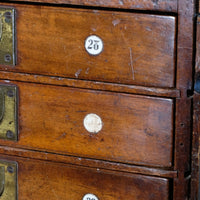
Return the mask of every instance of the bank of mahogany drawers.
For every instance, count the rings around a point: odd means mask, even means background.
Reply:
[[[6,155],[1,155],[3,160],[15,161],[18,165],[18,200],[27,199],[57,199],[78,200],[83,199],[85,194],[93,194],[100,200],[112,200],[121,199],[134,200],[138,199],[147,200],[170,199],[173,185],[173,176],[167,174],[173,173],[174,143],[174,124],[175,100],[169,94],[143,95],[121,90],[113,91],[112,87],[119,87],[130,88],[136,86],[143,88],[151,87],[149,91],[153,88],[167,89],[175,87],[176,67],[176,17],[165,14],[151,14],[108,9],[74,8],[49,5],[15,4],[1,4],[16,8],[16,40],[17,58],[16,67],[1,65],[0,70],[6,75],[1,79],[1,84],[15,85],[18,89],[18,114],[19,134],[17,142],[1,140],[1,145],[8,149]],[[28,153],[20,154],[20,151],[35,152],[42,155],[61,156],[77,159],[88,159],[92,162],[109,163],[118,166],[124,165],[145,169],[149,173],[117,170],[97,166],[92,164],[88,167],[75,164],[49,160],[44,157],[36,158]],[[102,52],[97,55],[90,55],[86,50],[85,44],[87,37],[93,35],[98,36],[103,42]],[[165,175],[153,173],[155,169],[167,171]],[[98,90],[92,86],[98,84]],[[110,88],[105,90],[106,84]],[[60,81],[58,85],[54,80]],[[93,200],[91,196],[86,199]]]

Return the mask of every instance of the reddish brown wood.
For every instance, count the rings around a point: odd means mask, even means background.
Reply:
[[[117,83],[164,87],[174,87],[175,55],[175,31],[176,21],[174,16],[166,16],[107,11],[76,9],[54,7],[8,4],[16,8],[17,16],[17,35],[18,63],[16,67],[9,67],[1,66],[0,69],[10,71],[66,77],[72,78]],[[104,45],[104,50],[99,56],[92,56],[87,53],[84,46],[84,42],[89,35],[97,35],[102,38]]]
[[[200,94],[197,92],[195,92],[193,98],[193,124],[192,151],[192,170],[191,189],[191,199],[195,199],[193,200],[199,199],[199,189],[200,187],[199,182],[200,176],[199,172],[200,164],[199,166],[200,160],[200,135],[200,125],[199,121],[200,113]],[[198,81],[200,72],[200,17],[198,17],[196,27],[197,25],[196,46],[196,54],[195,73],[195,77],[196,81]],[[195,82],[195,90],[196,88],[196,84],[199,84]]]
[[[20,73],[7,72],[1,71],[0,74],[0,79],[7,80],[9,83],[9,80],[15,80],[25,82],[37,83],[54,85],[65,86],[80,88],[93,89],[107,91],[119,92],[136,94],[153,96],[166,97],[175,98],[179,98],[180,96],[180,91],[176,89],[159,88],[151,87],[147,87],[132,85],[106,83],[94,81],[81,80],[77,80],[65,78],[55,77],[51,77],[40,75],[36,75]]]
[[[199,4],[200,6],[200,1],[195,2],[197,3],[197,6],[196,6],[198,10],[198,13],[200,13],[200,9]]]
[[[200,72],[200,17],[197,17],[197,22],[196,24],[197,28],[196,32],[197,30],[196,39],[196,58],[195,62],[196,60],[195,67],[195,75],[199,74]]]
[[[110,1],[106,0],[89,0],[85,1],[81,0],[13,0],[11,1],[22,2],[34,2],[58,4],[65,4],[80,5],[93,6],[104,7],[121,8],[141,10],[156,10],[163,11],[176,12],[177,10],[177,0],[158,0],[160,1],[154,0],[136,0],[132,1],[128,0],[114,0]],[[10,0],[6,0],[8,1]]]
[[[181,90],[181,98],[176,100],[176,118],[175,143],[175,167],[179,172],[178,178],[174,180],[174,196],[173,194],[175,200],[181,200],[189,198],[189,189],[191,166],[190,161],[191,157],[191,153],[190,149],[191,145],[191,124],[192,119],[191,102],[191,97],[187,96],[191,93],[192,86],[193,56],[194,32],[194,19],[195,5],[195,1],[191,0],[180,0],[178,4],[178,35],[177,42],[178,40],[177,49],[177,88]]]
[[[191,199],[199,199],[199,186],[200,188],[199,181],[199,172],[200,164],[199,166],[200,158],[200,139],[199,135],[200,131],[200,125],[199,121],[200,111],[200,95],[196,93],[194,96],[193,102],[194,106],[193,121],[193,133],[192,158],[192,171],[191,190]]]
[[[29,158],[39,160],[37,159],[42,160],[61,163],[77,165],[77,166],[81,166],[93,168],[108,169],[114,171],[129,172],[137,174],[140,174],[154,176],[166,178],[176,178],[178,174],[177,171],[164,169],[155,168],[151,168],[142,166],[136,166],[136,165],[113,163],[115,162],[102,161],[94,159],[85,158],[70,156],[58,154],[54,154],[43,152],[39,152],[37,151],[18,148],[9,147],[5,146],[0,146],[0,154],[9,155],[11,155],[17,157],[23,157],[29,159]]]
[[[133,95],[122,94],[70,88],[36,84],[32,84],[17,82],[13,82],[19,87],[19,141],[16,143],[0,141],[4,144],[31,149],[38,149],[51,152],[59,152],[64,154],[108,160],[149,165],[170,167],[172,163],[173,127],[173,100]],[[83,120],[88,113],[95,113],[101,117],[103,124],[103,129],[97,134],[87,132],[83,125]]]
[[[36,160],[11,157],[0,155],[0,159],[6,159],[18,162],[18,200],[42,200],[46,199],[53,200],[57,199],[61,200],[72,199],[82,199],[85,194],[90,193],[95,194],[99,199],[112,200],[120,199],[121,200],[125,199],[130,200],[149,200],[156,199],[169,200],[169,180],[164,178],[150,177],[149,176],[137,175],[129,173],[118,173],[107,170],[96,169],[96,170],[88,168],[78,167],[62,164],[62,165],[54,163]]]
[[[54,67],[52,63],[45,62],[46,57],[43,62],[41,62],[42,56],[47,56],[43,53],[41,57],[34,57],[36,53],[32,53],[33,57],[29,57],[31,51],[27,51],[29,54],[26,54],[26,48],[25,45],[29,46],[31,40],[26,40],[26,36],[18,32],[18,41],[22,41],[24,37],[24,46],[22,49],[20,46],[20,42],[18,44],[19,54],[18,66],[14,69],[7,67],[3,67],[0,69],[15,72],[19,72],[22,74],[5,73],[4,71],[2,76],[1,74],[1,79],[9,79],[14,80],[15,78],[23,82],[29,79],[32,83],[36,82],[37,78],[31,75],[27,75],[28,79],[22,77],[26,75],[26,72],[31,73],[38,73],[38,71],[30,71],[34,69],[34,67],[43,69],[43,73],[39,72],[42,76],[39,75],[38,82],[48,84],[55,84],[65,86],[69,86],[83,88],[113,91],[119,92],[136,93],[149,95],[153,95],[167,97],[177,97],[174,111],[175,116],[175,120],[171,119],[170,128],[172,128],[172,121],[175,123],[175,129],[173,137],[171,132],[170,139],[170,151],[166,153],[170,152],[170,156],[168,156],[168,162],[171,155],[174,159],[169,165],[169,161],[167,166],[174,166],[174,171],[178,171],[178,177],[174,177],[173,182],[173,193],[171,189],[170,191],[172,192],[171,197],[167,196],[168,199],[179,200],[183,200],[187,199],[192,198],[192,200],[196,200],[197,196],[198,181],[195,176],[198,176],[198,166],[196,165],[198,158],[198,153],[197,155],[198,149],[195,147],[198,146],[198,142],[196,141],[197,137],[198,125],[197,127],[198,119],[195,112],[194,122],[196,123],[194,127],[193,138],[193,153],[192,159],[193,157],[192,169],[191,166],[191,134],[192,110],[191,112],[192,104],[191,98],[190,96],[193,83],[192,80],[192,73],[193,67],[192,63],[194,44],[193,38],[194,34],[193,33],[194,22],[195,4],[199,1],[189,0],[179,0],[173,8],[167,9],[166,5],[170,5],[174,4],[174,1],[167,1],[163,0],[159,1],[150,1],[151,0],[143,1],[143,0],[131,2],[132,1],[123,1],[125,5],[119,5],[121,1],[117,2],[118,1],[103,1],[105,0],[97,1],[83,1],[81,2],[77,0],[61,0],[53,1],[32,0],[32,2],[37,2],[61,4],[76,4],[100,6],[104,7],[104,6],[108,7],[137,9],[154,10],[154,11],[158,9],[161,11],[166,10],[175,12],[177,11],[177,17],[172,17],[166,16],[162,19],[166,19],[168,25],[173,25],[173,29],[171,28],[172,31],[168,31],[169,29],[164,32],[169,36],[169,32],[174,38],[176,34],[175,30],[178,30],[177,34],[177,60],[174,58],[176,54],[174,50],[176,47],[173,50],[173,53],[166,55],[170,56],[167,59],[171,58],[171,64],[173,60],[173,67],[169,69],[171,73],[166,73],[172,75],[168,81],[164,70],[164,74],[162,70],[159,71],[159,76],[153,77],[155,78],[150,78],[152,71],[150,71],[148,75],[143,76],[148,78],[147,80],[143,79],[144,82],[136,80],[133,81],[126,78],[125,77],[123,82],[119,78],[117,79],[108,78],[110,71],[106,70],[106,66],[102,61],[101,66],[104,66],[101,70],[106,72],[106,76],[102,78],[95,77],[97,74],[90,74],[91,78],[88,76],[81,74],[84,71],[80,71],[78,67],[81,65],[74,66],[72,70],[77,69],[67,77],[71,77],[70,81],[65,79],[55,80],[59,77],[52,77],[53,81],[51,83],[50,79],[44,76],[45,70],[49,72],[48,75],[59,76],[66,76],[65,74],[58,70],[57,66],[61,67],[60,63],[63,58],[63,55],[61,55],[62,59],[56,61]],[[64,14],[60,13],[55,17],[51,14],[47,13],[53,8],[48,6],[46,14],[51,18],[47,18],[44,14],[44,7],[41,8],[38,4],[38,8],[40,8],[41,17],[36,20],[31,20],[30,24],[26,22],[30,22],[26,17],[29,13],[27,12],[25,7],[21,6],[18,12],[18,27],[22,27],[22,30],[29,30],[28,34],[24,33],[30,37],[28,38],[33,38],[32,34],[35,30],[32,22],[35,22],[35,26],[41,18],[42,19],[47,21],[40,23],[44,26],[45,25],[47,31],[52,32],[53,29],[49,29],[55,24],[55,19],[60,19],[59,15],[60,16],[64,16]],[[129,21],[132,15],[136,20],[135,16],[142,16],[142,18],[146,20],[140,20],[141,24],[136,27],[143,26],[148,20],[146,19],[157,19],[161,17],[155,13],[151,17],[147,14],[134,14],[132,13],[126,14],[122,11],[118,16],[120,15],[120,19],[126,19],[126,17]],[[9,148],[0,151],[8,154],[19,155],[19,151],[23,156],[28,157],[34,155],[31,153],[27,153],[27,150],[17,149],[13,149],[9,153]],[[151,156],[145,160],[145,163],[141,162],[136,163],[136,159],[133,163],[134,164],[153,166],[163,167],[166,163],[163,165],[155,165],[155,159],[152,163]],[[145,170],[149,169],[148,173],[151,173],[152,168],[144,167],[138,167],[137,170],[134,168],[138,173],[146,173]],[[22,146],[13,143],[7,142],[2,141],[2,145],[6,145],[14,147],[27,148],[27,146]],[[149,63],[156,62],[152,59],[148,59],[145,58],[148,63],[148,69],[155,69]],[[95,16],[100,13],[101,17],[107,15],[104,13],[110,13],[113,11],[106,12],[102,11],[91,15]],[[138,37],[145,37],[141,41],[145,41],[146,35],[142,33],[141,29],[138,33]],[[110,169],[115,170],[114,168],[110,168],[102,160],[97,161],[102,164],[106,168]],[[23,140],[25,145],[25,139],[27,138],[27,134],[23,134],[23,130],[20,140]],[[190,182],[191,170],[193,170],[192,176],[193,178],[191,182],[191,193],[190,195],[189,186]],[[159,88],[154,88],[152,93],[152,88],[143,87],[139,86],[141,84],[147,86],[155,86]],[[76,81],[74,75],[76,74],[81,79],[85,79],[85,81]],[[49,160],[54,159],[56,160],[55,156],[59,156],[56,154],[49,154],[52,155],[48,157]],[[172,91],[177,91],[182,95],[176,96],[172,96]],[[92,162],[90,166],[97,167],[94,163],[95,160],[92,160],[93,157],[89,158]],[[35,156],[41,159],[45,157],[45,153]],[[135,87],[125,86],[125,84],[139,84]],[[57,103],[49,110],[45,113],[52,113],[52,108],[56,108]],[[45,52],[40,48],[35,48],[35,52]],[[105,92],[100,92],[94,91],[98,93],[99,97],[102,97],[102,94],[108,94]],[[140,117],[141,121],[146,121],[145,117],[148,117],[148,119],[153,119],[143,114],[144,120]],[[148,155],[140,155],[136,154],[142,160]],[[104,28],[108,30],[110,26],[108,25],[109,20],[103,25],[108,24]],[[104,81],[109,82],[114,82],[119,84],[112,85],[112,83],[101,83]],[[51,64],[54,71],[54,73],[47,67]],[[28,60],[23,66],[23,59],[30,59],[30,63]],[[119,69],[120,77],[123,77],[123,73],[120,73],[124,70]],[[197,100],[195,95],[194,98],[194,107],[195,107]],[[148,149],[146,152],[146,154],[150,152],[150,154],[155,152]],[[42,31],[40,31],[39,37],[44,37],[48,34],[42,36]],[[40,150],[42,149],[35,146],[33,147],[37,147],[32,151]],[[118,161],[123,162],[128,162],[130,161],[117,159]],[[133,19],[130,23],[133,30],[136,28],[132,25]],[[162,46],[163,54],[166,49],[164,45]],[[141,101],[141,105],[145,105],[144,100],[146,97]],[[58,24],[63,24],[63,18],[61,19]],[[126,58],[125,63],[128,62],[129,57],[127,55]],[[156,45],[151,45],[150,52]],[[168,90],[168,87],[174,88],[174,87],[177,89]],[[155,199],[163,199],[163,197],[155,197]],[[127,113],[124,114],[121,110],[120,115],[122,112],[122,116],[127,115]],[[117,33],[122,33],[123,31],[119,29]],[[163,87],[167,87],[165,90],[159,90]],[[147,146],[143,143],[141,146],[144,148]],[[120,93],[118,97],[123,96],[124,100],[124,95]],[[34,43],[30,45],[34,47],[34,45],[40,43]],[[58,7],[54,10],[63,10]],[[32,6],[29,5],[31,9],[29,10],[34,10]],[[157,3],[157,6],[153,7],[153,4]],[[20,25],[21,22],[25,22],[24,25]],[[48,41],[45,45],[51,45]],[[57,49],[55,44],[53,51]],[[19,85],[27,85],[23,83],[19,83]],[[24,107],[28,107],[28,103],[26,103]],[[160,110],[157,111],[160,113],[165,113]],[[130,73],[126,73],[127,77],[131,74]],[[133,145],[131,149],[132,150],[136,147]],[[89,12],[84,12],[88,15],[92,10]],[[156,37],[155,35],[152,35],[152,39]],[[49,50],[48,55],[51,55],[51,52]],[[160,64],[163,64],[161,57]],[[98,83],[91,81],[98,80]],[[127,37],[132,37],[130,33]],[[33,123],[35,123],[34,118],[32,118]],[[76,157],[71,157],[73,161]],[[159,162],[162,160],[158,156]],[[126,121],[125,122],[130,124],[130,121]],[[175,23],[176,19],[177,19],[178,24]],[[162,20],[162,23],[165,23],[165,20]],[[59,55],[53,54],[59,58]],[[162,78],[157,80],[156,79],[157,77]],[[48,86],[42,87],[53,87],[55,86]],[[166,54],[162,57],[165,59]],[[36,135],[38,137],[39,133],[34,134]],[[74,162],[74,164],[81,164],[79,163]],[[152,170],[152,175],[155,175],[153,171]],[[31,19],[32,19],[33,15],[31,13]],[[164,95],[160,94],[164,91]],[[113,93],[112,95],[114,96],[117,94]],[[46,127],[50,128],[53,126],[48,126]],[[91,137],[91,141],[95,138]],[[64,155],[60,155],[64,159]],[[25,1],[23,0],[19,0],[20,2]],[[117,29],[118,24],[114,29]],[[119,47],[122,47],[121,42]],[[82,65],[82,62],[77,63]],[[128,95],[128,100],[131,95]],[[97,102],[101,101],[98,98]],[[27,128],[26,133],[29,133]],[[157,170],[156,175],[159,175]],[[82,14],[85,13],[80,10]],[[51,38],[52,36],[50,33],[49,35]],[[19,51],[23,50],[25,53]],[[75,89],[69,89],[71,90],[75,91]],[[27,0],[27,1],[31,2],[31,0]],[[164,7],[160,6],[164,4]],[[140,8],[136,8],[137,5]],[[174,41],[173,45],[176,45]],[[62,45],[64,43],[58,43]],[[101,100],[105,100],[103,97]],[[172,138],[175,140],[172,142]],[[58,153],[56,150],[54,153]],[[112,163],[111,161],[106,163]],[[131,171],[131,169],[125,168]],[[174,12],[173,16],[176,15]],[[61,38],[62,35],[58,36]],[[59,89],[58,92],[61,90],[63,89]],[[143,191],[145,191],[144,188],[143,186]],[[26,24],[28,28],[25,27]],[[59,30],[57,34],[59,35]],[[111,70],[115,69],[117,68],[113,68]],[[118,83],[123,83],[122,85]],[[141,144],[140,142],[136,144]],[[174,148],[172,152],[172,147]],[[51,151],[48,149],[49,153]],[[34,143],[34,140],[31,142]],[[113,19],[113,15],[111,18]],[[167,19],[171,19],[171,21]],[[49,26],[47,22],[49,22]],[[102,31],[103,29],[101,25]],[[164,29],[161,27],[163,31]],[[43,30],[42,28],[39,30]],[[24,67],[22,71],[21,69]],[[28,69],[29,71],[25,71]],[[76,90],[76,92],[80,90]],[[20,117],[22,118],[22,114]],[[35,62],[38,61],[38,63]],[[90,79],[90,81],[87,80]],[[142,171],[139,170],[142,169]],[[143,198],[146,199],[146,197]]]

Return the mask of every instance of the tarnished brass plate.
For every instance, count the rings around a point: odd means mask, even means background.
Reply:
[[[17,92],[17,88],[16,86],[0,85],[0,139],[12,140],[17,141],[18,137],[18,128],[17,111],[18,103]]]
[[[17,200],[17,163],[15,162],[5,161],[1,161],[0,159],[0,187],[2,192],[0,195],[0,200]]]
[[[16,64],[15,49],[15,11],[13,8],[5,7],[1,7],[0,5],[0,64],[6,65],[10,65],[14,66]]]

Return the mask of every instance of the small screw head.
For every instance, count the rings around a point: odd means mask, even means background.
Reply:
[[[9,62],[13,59],[12,58],[10,54],[6,54],[4,57],[5,62]]]
[[[10,139],[14,138],[14,133],[12,131],[8,130],[6,134],[6,136],[9,140]]]
[[[7,169],[7,170],[9,173],[13,173],[14,172],[14,168],[12,166],[8,166]]]
[[[14,97],[14,91],[12,90],[8,90],[7,92],[7,96],[10,97]]]
[[[12,19],[12,13],[11,12],[7,12],[3,15],[5,16],[5,21],[6,23],[10,23]]]

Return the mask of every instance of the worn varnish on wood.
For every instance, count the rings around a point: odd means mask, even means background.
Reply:
[[[106,0],[86,0],[88,1],[80,0],[13,0],[11,1],[22,2],[34,2],[60,4],[67,4],[78,5],[93,6],[104,7],[121,8],[143,10],[156,10],[172,12],[176,12],[177,10],[177,0],[159,0],[161,1],[155,0],[114,0],[110,1]],[[6,0],[8,1],[10,0]]]
[[[149,176],[153,176],[167,178],[171,179],[173,178],[177,178],[178,174],[178,172],[172,169],[168,169],[164,168],[164,169],[156,167],[155,168],[143,166],[135,165],[124,163],[119,163],[94,159],[90,158],[76,157],[68,155],[58,154],[46,153],[46,152],[31,150],[23,149],[15,147],[4,146],[0,146],[0,154],[8,155],[13,156],[18,156],[28,158],[55,162],[63,164],[63,163],[76,165],[77,167],[80,166],[94,168],[101,168],[110,170],[114,171],[127,172],[137,174],[141,174]]]
[[[102,92],[88,90],[84,90],[46,85],[22,83],[18,82],[17,85],[19,89],[19,124],[20,128],[19,141],[16,143],[8,143],[1,141],[1,144],[12,144],[19,147],[44,150],[79,156],[109,160],[132,163],[170,167],[172,163],[173,127],[173,100],[141,96]],[[85,116],[91,113],[97,114],[102,119],[103,127],[101,131],[97,133],[91,133],[86,130],[83,123]]]
[[[174,87],[175,59],[175,29],[176,21],[175,17],[169,16],[134,14],[136,13],[125,13],[106,11],[70,9],[40,6],[30,6],[8,4],[16,8],[17,16],[17,35],[18,63],[16,67],[10,67],[0,66],[1,70],[58,76],[67,77],[78,79],[95,80],[107,82],[143,85],[147,86],[170,87]],[[84,46],[84,42],[89,35],[96,35],[100,37],[104,44],[104,50],[99,56],[92,56],[87,53]]]
[[[52,85],[63,86],[73,87],[80,88],[91,89],[105,91],[110,91],[122,93],[126,93],[143,95],[154,96],[172,98],[180,98],[180,90],[179,90],[175,88],[168,88],[148,87],[136,85],[117,84],[109,83],[94,81],[83,80],[54,77],[50,77],[43,75],[37,75],[22,73],[18,73],[3,71],[1,71],[0,75],[0,79],[3,80],[9,80],[36,83]]]
[[[169,0],[104,1],[55,0],[27,0],[27,2],[37,2],[34,7],[30,4],[22,5],[25,0],[18,0],[17,4],[5,4],[13,6],[17,9],[18,64],[13,68],[1,66],[0,80],[17,80],[22,82],[13,82],[20,88],[20,133],[18,143],[1,141],[0,153],[12,155],[11,159],[17,160],[21,171],[29,171],[30,175],[25,173],[28,178],[21,178],[24,183],[20,198],[31,199],[57,198],[53,191],[47,194],[45,192],[52,186],[57,189],[58,198],[62,198],[66,191],[63,186],[66,182],[65,178],[70,176],[58,173],[58,181],[52,174],[57,174],[57,170],[52,165],[64,172],[66,166],[62,163],[70,163],[77,166],[75,171],[66,169],[71,174],[80,174],[81,181],[87,179],[82,175],[82,166],[95,168],[100,166],[106,170],[101,177],[101,185],[96,184],[97,180],[95,172],[91,174],[95,179],[88,178],[89,182],[93,182],[94,189],[97,185],[106,195],[102,196],[99,190],[95,193],[100,199],[106,199],[109,193],[109,199],[168,199],[178,200],[189,199],[196,200],[192,193],[197,187],[189,189],[191,172],[191,142],[192,90],[192,72],[194,16],[195,0]],[[84,41],[87,36],[94,33],[101,37],[107,45],[99,56],[93,57],[89,56],[84,48]],[[103,122],[103,129],[96,134],[89,133],[84,129],[83,120],[87,113],[95,113],[99,115]],[[37,188],[29,195],[27,188],[30,180],[35,184],[36,180],[32,176],[38,177],[36,172],[32,173],[34,167],[43,169],[41,163],[45,164],[45,172],[37,172],[44,182]],[[68,182],[70,190],[68,199],[77,198],[80,182],[70,178],[78,187]],[[75,46],[76,41],[83,41],[82,46],[78,46],[81,53],[71,55],[75,50],[66,51],[66,45]],[[118,179],[112,177],[109,182],[106,174],[109,168],[121,181],[117,188],[112,186],[118,183]],[[109,9],[104,10],[99,7],[126,8],[133,10],[116,9],[114,13]],[[94,12],[92,6],[81,10],[79,5],[98,6],[93,8],[100,10]],[[73,34],[68,34],[66,26],[73,30]],[[194,186],[198,181],[194,178],[190,185]],[[37,194],[37,190],[45,193],[42,197]],[[88,62],[95,68],[90,69],[86,66]],[[135,45],[140,38],[142,46]],[[46,168],[49,164],[51,171],[51,176]],[[105,189],[106,181],[110,183],[109,188]],[[139,93],[140,95],[123,94],[125,93]],[[124,170],[129,174],[117,173]],[[81,97],[89,104],[81,102]],[[94,23],[99,25],[92,30]],[[148,177],[147,184],[142,180]],[[109,52],[116,53],[113,58]],[[61,163],[53,164],[45,161],[48,161]],[[158,96],[156,97],[140,96],[145,95]],[[75,9],[69,8],[71,3]],[[20,159],[16,157],[26,157],[26,159]],[[42,160],[47,160],[37,162],[36,158]],[[134,13],[133,9],[141,10]],[[76,195],[72,194],[75,187]],[[156,195],[151,193],[156,189]],[[114,40],[110,35],[115,34]],[[45,3],[42,7],[39,2]],[[73,41],[67,42],[70,37]],[[68,69],[66,63],[71,65]],[[139,190],[134,190],[136,185]],[[111,92],[103,92],[104,89]],[[86,174],[90,174],[88,168]],[[111,47],[117,43],[115,48]],[[54,60],[53,56],[59,58]],[[81,36],[76,40],[77,35]],[[80,32],[80,28],[85,31]],[[24,83],[28,81],[33,83]],[[32,84],[36,82],[41,84]],[[152,182],[152,178],[156,183]]]
[[[178,3],[178,26],[177,49],[177,72],[176,87],[181,90],[181,98],[176,100],[176,112],[175,116],[176,120],[175,125],[175,140],[174,147],[175,169],[179,169],[179,175],[177,179],[174,179],[174,188],[173,199],[177,199],[180,200],[185,199],[189,199],[190,193],[188,192],[190,189],[190,184],[191,160],[191,135],[192,129],[191,125],[192,117],[192,99],[190,95],[192,95],[193,74],[194,40],[195,15],[196,1],[194,0],[179,0]]]
[[[99,199],[110,200],[122,199],[133,200],[148,200],[157,199],[168,200],[169,194],[169,179],[154,177],[124,173],[118,173],[107,170],[85,168],[72,166],[63,164],[58,164],[50,162],[13,157],[8,157],[0,155],[1,159],[10,159],[18,163],[18,199],[23,200],[31,199],[32,200],[45,199],[53,200],[57,199],[61,200],[76,199],[74,200],[82,199],[85,194],[91,193],[96,195]]]
[[[193,110],[194,108],[193,115],[193,129],[192,142],[193,140],[192,147],[192,179],[191,183],[192,193],[192,199],[199,199],[200,197],[200,123],[199,119],[200,115],[200,18],[198,15],[196,27],[197,25],[196,45],[196,54],[195,73],[195,83],[194,90],[195,90],[193,98]]]

